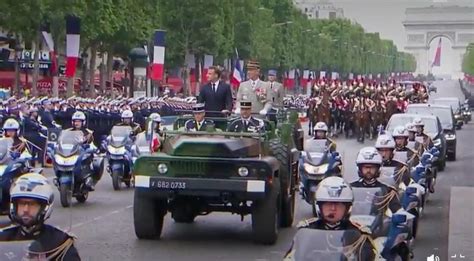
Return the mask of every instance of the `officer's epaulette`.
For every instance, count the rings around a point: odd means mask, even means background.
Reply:
[[[86,131],[90,133],[91,135],[93,132],[94,131],[88,128],[86,128]]]
[[[407,167],[409,166],[405,163],[396,159],[392,159],[392,161],[402,164],[402,168]]]
[[[319,218],[314,217],[312,218],[306,219],[299,222],[296,226],[298,228],[302,228],[307,227],[311,224],[319,220],[317,219]]]
[[[1,227],[0,229],[0,233],[1,233],[9,229],[15,228],[19,226],[16,224],[10,224],[4,227]]]
[[[365,234],[371,234],[371,231],[369,227],[368,229],[368,227],[364,225],[359,223],[352,220],[349,221],[353,224],[351,225],[353,225],[360,231]]]
[[[27,141],[24,137],[20,136],[18,136],[18,139],[23,142],[26,143]]]

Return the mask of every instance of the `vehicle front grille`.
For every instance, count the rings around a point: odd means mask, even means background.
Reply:
[[[196,161],[188,161],[190,162],[182,161],[174,161],[170,163],[170,164],[172,171],[178,175],[196,174],[197,175],[201,174],[205,174],[207,169],[209,169],[209,163]]]

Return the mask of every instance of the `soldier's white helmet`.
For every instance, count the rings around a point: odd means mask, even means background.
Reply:
[[[80,120],[84,122],[86,121],[86,117],[84,113],[80,111],[76,111],[72,116],[72,121]]]
[[[49,218],[52,212],[54,197],[53,189],[46,177],[35,173],[29,173],[20,176],[12,185],[10,192],[11,197],[10,212],[10,218],[16,223],[20,224],[26,232],[32,232],[37,229],[39,229],[45,220]],[[32,226],[24,227],[23,226],[27,225],[23,223],[22,218],[17,215],[17,205],[16,201],[21,198],[25,198],[37,200],[41,205],[40,211],[35,218],[35,222]]]
[[[398,126],[396,127],[395,127],[392,133],[392,135],[394,138],[399,137],[408,137],[409,135],[408,131],[407,130],[404,126]]]
[[[356,163],[358,166],[363,164],[382,165],[382,157],[374,147],[363,147],[359,152],[356,161]]]
[[[376,149],[394,149],[396,144],[392,136],[387,134],[383,134],[379,136],[376,141],[375,146]]]
[[[3,129],[5,132],[9,130],[13,130],[17,132],[18,135],[20,127],[20,126],[19,122],[16,119],[10,118],[6,120],[3,126]]]
[[[417,127],[419,126],[424,127],[425,124],[424,123],[422,119],[418,117],[413,120],[413,124],[416,128]]]
[[[351,187],[347,184],[343,178],[339,177],[333,177],[328,177],[322,180],[319,184],[315,194],[315,198],[317,203],[324,202],[335,202],[352,203],[354,199],[353,193]]]
[[[156,113],[151,113],[153,114],[150,114],[149,118],[150,116],[150,119],[154,122],[159,123],[161,122],[161,118],[160,114]]]
[[[121,118],[124,119],[132,119],[133,117],[133,112],[130,110],[124,110],[121,115]]]
[[[313,127],[314,131],[323,131],[327,132],[328,131],[328,127],[325,122],[317,122],[315,125],[314,129]]]
[[[415,132],[417,131],[415,125],[412,124],[414,123],[408,123],[405,125],[405,129],[409,132]]]

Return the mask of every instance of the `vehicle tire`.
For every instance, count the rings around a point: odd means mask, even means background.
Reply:
[[[287,145],[281,144],[279,140],[271,140],[270,143],[270,147],[273,155],[280,163],[279,175],[280,179],[280,186],[281,190],[280,195],[281,199],[280,216],[280,227],[291,227],[294,221],[295,209],[296,192],[294,188],[296,183],[295,176],[291,171],[290,153]]]
[[[62,207],[66,208],[71,206],[72,196],[71,185],[69,184],[60,184],[59,191],[60,189],[60,199]]]
[[[266,195],[264,199],[259,200],[253,203],[252,216],[252,227],[253,239],[255,243],[269,245],[274,244],[276,241],[278,236],[279,218],[279,213],[278,209],[279,201],[278,195],[279,187],[275,185]],[[274,185],[278,184],[278,182],[275,182]]]
[[[112,170],[112,182],[113,188],[116,192],[117,191],[121,189],[121,176],[119,171],[115,169],[116,170]]]
[[[299,151],[303,151],[304,149],[304,134],[303,132],[303,137],[299,138],[300,134],[299,129],[301,129],[302,128],[300,123],[299,123],[295,125],[293,129],[293,135],[295,146]]]
[[[448,154],[448,158],[452,161],[456,161],[456,151],[453,152]]]
[[[441,160],[438,167],[439,171],[444,171],[446,166],[446,159],[442,159],[444,160]]]
[[[85,191],[83,194],[76,196],[76,200],[80,203],[83,203],[88,199],[89,191]]]
[[[140,239],[158,239],[161,235],[163,225],[164,217],[167,211],[167,199],[154,199],[140,196],[140,192],[135,189],[134,196],[133,210],[134,224],[134,228],[136,236]]]

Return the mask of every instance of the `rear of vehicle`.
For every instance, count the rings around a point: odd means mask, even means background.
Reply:
[[[452,108],[454,115],[455,121],[455,125],[457,129],[461,129],[464,123],[464,119],[462,113],[461,107],[461,103],[459,99],[454,97],[450,97],[448,98],[440,98],[434,99],[432,103],[434,104],[450,106]]]
[[[446,139],[446,143],[447,157],[451,160],[456,160],[456,143],[457,145],[455,122],[454,115],[453,111],[451,107],[446,105],[426,104],[410,104],[407,108],[407,113],[414,114],[428,115],[432,115],[437,116],[441,123],[443,130],[444,135]]]

